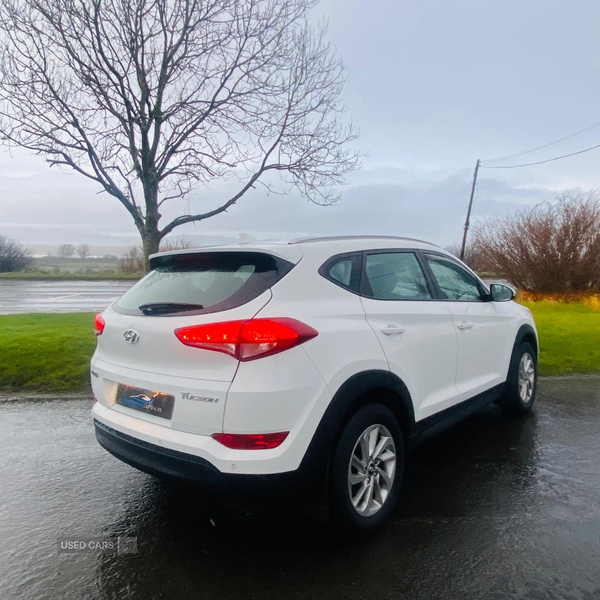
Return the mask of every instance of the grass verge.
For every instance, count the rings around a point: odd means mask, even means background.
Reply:
[[[89,361],[96,344],[93,328],[94,313],[75,313],[73,314],[33,314],[0,316],[0,389],[4,391],[28,391],[51,392],[79,391],[89,388]]]
[[[33,314],[0,316],[0,390],[10,391],[65,392],[89,389],[89,361],[95,347],[92,312],[69,314]],[[600,373],[600,311],[587,304],[571,304],[544,301],[540,302],[521,302],[532,311],[538,327],[541,348],[539,369],[541,375],[560,375]]]
[[[539,371],[541,375],[559,375],[600,373],[600,311],[591,303],[567,303],[548,301],[535,302],[525,301],[521,303],[532,311],[538,330],[540,345]]]

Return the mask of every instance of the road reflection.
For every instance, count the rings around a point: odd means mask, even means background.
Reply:
[[[508,522],[525,507],[534,504],[536,472],[537,417],[507,423],[493,407],[415,450],[409,462],[402,500],[389,527],[373,539],[359,543],[342,542],[331,530],[286,507],[245,508],[217,503],[196,487],[163,484],[150,478],[134,497],[128,498],[122,517],[107,528],[107,535],[138,535],[139,554],[124,556],[106,554],[98,558],[97,579],[104,598],[117,598],[124,589],[133,597],[150,597],[158,589],[167,597],[189,598],[270,597],[347,595],[366,598],[377,588],[384,590],[401,584],[416,589],[424,574],[421,560],[425,560],[429,571],[437,561],[445,565],[443,572],[429,572],[430,584],[444,590],[446,569],[468,558],[466,549],[479,549],[478,557],[494,546],[498,533],[493,523],[497,519]]]
[[[409,455],[401,500],[389,524],[380,534],[362,543],[345,543],[325,526],[283,506],[245,507],[227,504],[195,487],[165,484],[116,460],[95,442],[89,411],[91,400],[0,401],[0,598],[23,600],[46,598],[134,599],[321,598],[452,598],[600,598],[600,462],[597,457],[600,428],[600,379],[542,380],[536,413],[525,419],[506,419],[492,406],[425,444]],[[59,536],[138,537],[138,553],[121,555],[101,550],[71,554],[56,552]]]

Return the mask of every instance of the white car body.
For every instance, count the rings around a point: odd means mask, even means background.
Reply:
[[[156,316],[124,314],[113,305],[101,313],[105,324],[91,363],[91,382],[96,401],[92,411],[101,443],[119,457],[145,470],[187,476],[186,472],[152,463],[153,451],[178,458],[195,457],[221,474],[262,476],[298,472],[317,436],[321,438],[310,460],[327,449],[355,399],[369,391],[369,385],[397,399],[407,439],[411,442],[440,416],[460,413],[464,407],[492,401],[506,380],[512,351],[518,339],[528,339],[537,350],[537,335],[530,311],[514,302],[454,301],[434,297],[426,300],[380,300],[350,291],[318,272],[334,256],[350,254],[350,260],[366,260],[363,252],[387,253],[398,251],[446,258],[468,271],[457,259],[434,245],[406,238],[350,237],[280,243],[258,243],[189,250],[155,255],[153,261],[171,256],[208,253],[251,252],[277,257],[294,265],[288,273],[251,301],[228,310],[203,314],[175,314]],[[225,353],[185,346],[173,333],[177,329],[201,324],[282,317],[295,319],[318,331],[316,337],[280,353],[244,362]],[[175,396],[172,419],[166,419],[115,403],[118,384]],[[289,432],[282,444],[269,449],[231,449],[213,438],[214,434],[266,434],[275,432]],[[151,453],[138,461],[135,456],[105,442],[111,435]],[[139,339],[132,343],[125,342],[124,332],[134,331]],[[340,407],[335,411],[331,408],[334,398]],[[426,273],[431,290],[431,272]]]

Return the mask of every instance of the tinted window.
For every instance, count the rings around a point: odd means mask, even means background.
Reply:
[[[120,298],[113,306],[119,312],[130,314],[181,314],[187,312],[204,313],[230,309],[250,301],[261,294],[292,268],[291,263],[266,254],[250,252],[209,252],[203,253],[157,257],[151,265],[155,268]]]
[[[436,280],[444,298],[451,300],[466,301],[478,301],[482,299],[481,290],[477,279],[471,274],[459,265],[452,261],[444,258],[432,255],[427,255],[427,259]]]
[[[358,294],[360,281],[360,254],[353,254],[351,255],[345,255],[338,257],[334,257],[325,263],[319,271],[320,274],[341,286],[346,288]]]
[[[409,252],[388,253],[370,254],[366,256],[365,272],[372,291],[372,297],[384,300],[409,300],[430,299],[431,295],[422,269],[415,255]]]
[[[353,263],[352,259],[345,259],[337,262],[330,268],[329,272],[329,276],[343,285],[347,287],[350,285],[352,273]]]

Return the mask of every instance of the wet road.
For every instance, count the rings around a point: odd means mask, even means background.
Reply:
[[[4,599],[78,598],[161,599],[283,598],[430,599],[600,599],[600,378],[542,380],[537,413],[523,420],[508,420],[493,406],[418,448],[409,458],[402,498],[387,529],[369,541],[351,544],[339,541],[322,525],[284,511],[244,510],[238,507],[211,506],[200,490],[168,486],[117,461],[96,444],[88,415],[89,401],[71,400],[0,402],[0,489],[0,596]],[[105,536],[138,536],[138,553],[117,556],[104,550],[69,555],[56,552],[58,535]]]
[[[133,281],[36,281],[14,280],[0,280],[0,314],[28,313],[37,312],[53,313],[76,312],[94,312],[103,310],[133,285]]]

